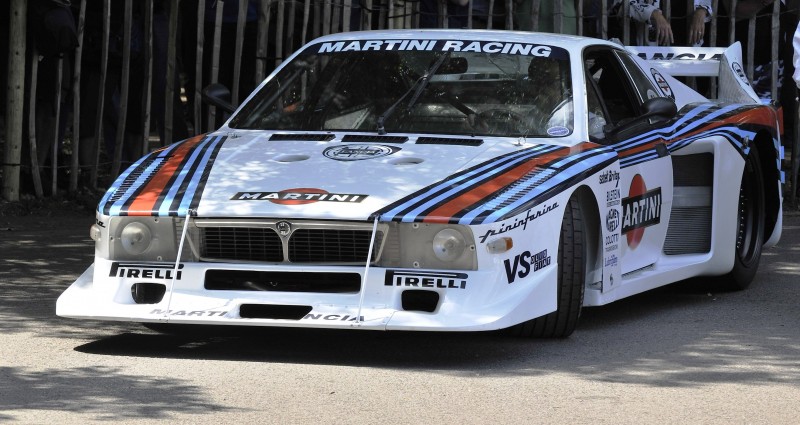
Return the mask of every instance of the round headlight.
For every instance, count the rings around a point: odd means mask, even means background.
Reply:
[[[150,229],[145,224],[138,222],[132,222],[124,227],[121,233],[121,243],[124,249],[130,254],[136,255],[144,253],[150,246],[152,239],[152,235]]]
[[[449,228],[440,231],[434,236],[432,247],[435,255],[440,261],[451,262],[460,258],[466,248],[466,242],[464,237],[459,231]]]

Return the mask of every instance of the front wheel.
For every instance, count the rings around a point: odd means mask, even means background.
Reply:
[[[557,310],[546,315],[522,323],[509,328],[509,334],[516,336],[542,338],[567,337],[575,330],[581,312],[584,296],[586,272],[586,238],[585,227],[580,203],[572,198],[568,203],[563,216],[558,253],[558,269]]]
[[[765,201],[763,179],[760,162],[757,150],[753,146],[746,160],[740,187],[737,214],[737,233],[734,264],[732,271],[722,277],[721,283],[729,290],[741,290],[747,288],[753,279],[758,267],[764,241],[764,231]]]

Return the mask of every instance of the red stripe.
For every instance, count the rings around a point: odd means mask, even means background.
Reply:
[[[203,139],[204,135],[199,135],[195,137],[187,140],[174,150],[163,165],[156,174],[152,176],[143,189],[137,196],[127,209],[127,214],[131,216],[147,216],[152,215],[156,202],[170,180],[178,171],[181,163],[188,153]]]

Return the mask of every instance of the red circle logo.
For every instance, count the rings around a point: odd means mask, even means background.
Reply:
[[[641,175],[638,174],[633,177],[629,191],[628,197],[631,198],[645,194],[647,190],[645,183]],[[626,235],[628,247],[634,249],[638,246],[641,241],[644,234],[644,227],[640,227],[629,230]]]
[[[269,199],[272,203],[284,205],[301,205],[319,202],[319,195],[330,193],[322,189],[312,188],[294,188],[292,189],[286,189],[279,192],[279,199]],[[307,196],[309,195],[318,195],[316,196]]]

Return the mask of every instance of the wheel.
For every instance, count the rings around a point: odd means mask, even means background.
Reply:
[[[737,215],[737,233],[734,263],[733,270],[721,278],[721,282],[727,290],[741,290],[747,288],[753,279],[758,267],[764,241],[764,229],[765,203],[763,179],[760,162],[757,150],[753,146],[746,160],[740,187]]]
[[[557,310],[544,316],[536,318],[509,328],[509,333],[516,336],[539,338],[567,337],[575,330],[580,315],[584,297],[586,270],[586,235],[584,229],[584,223],[580,203],[572,198],[567,205],[562,222],[558,253],[558,269]]]

